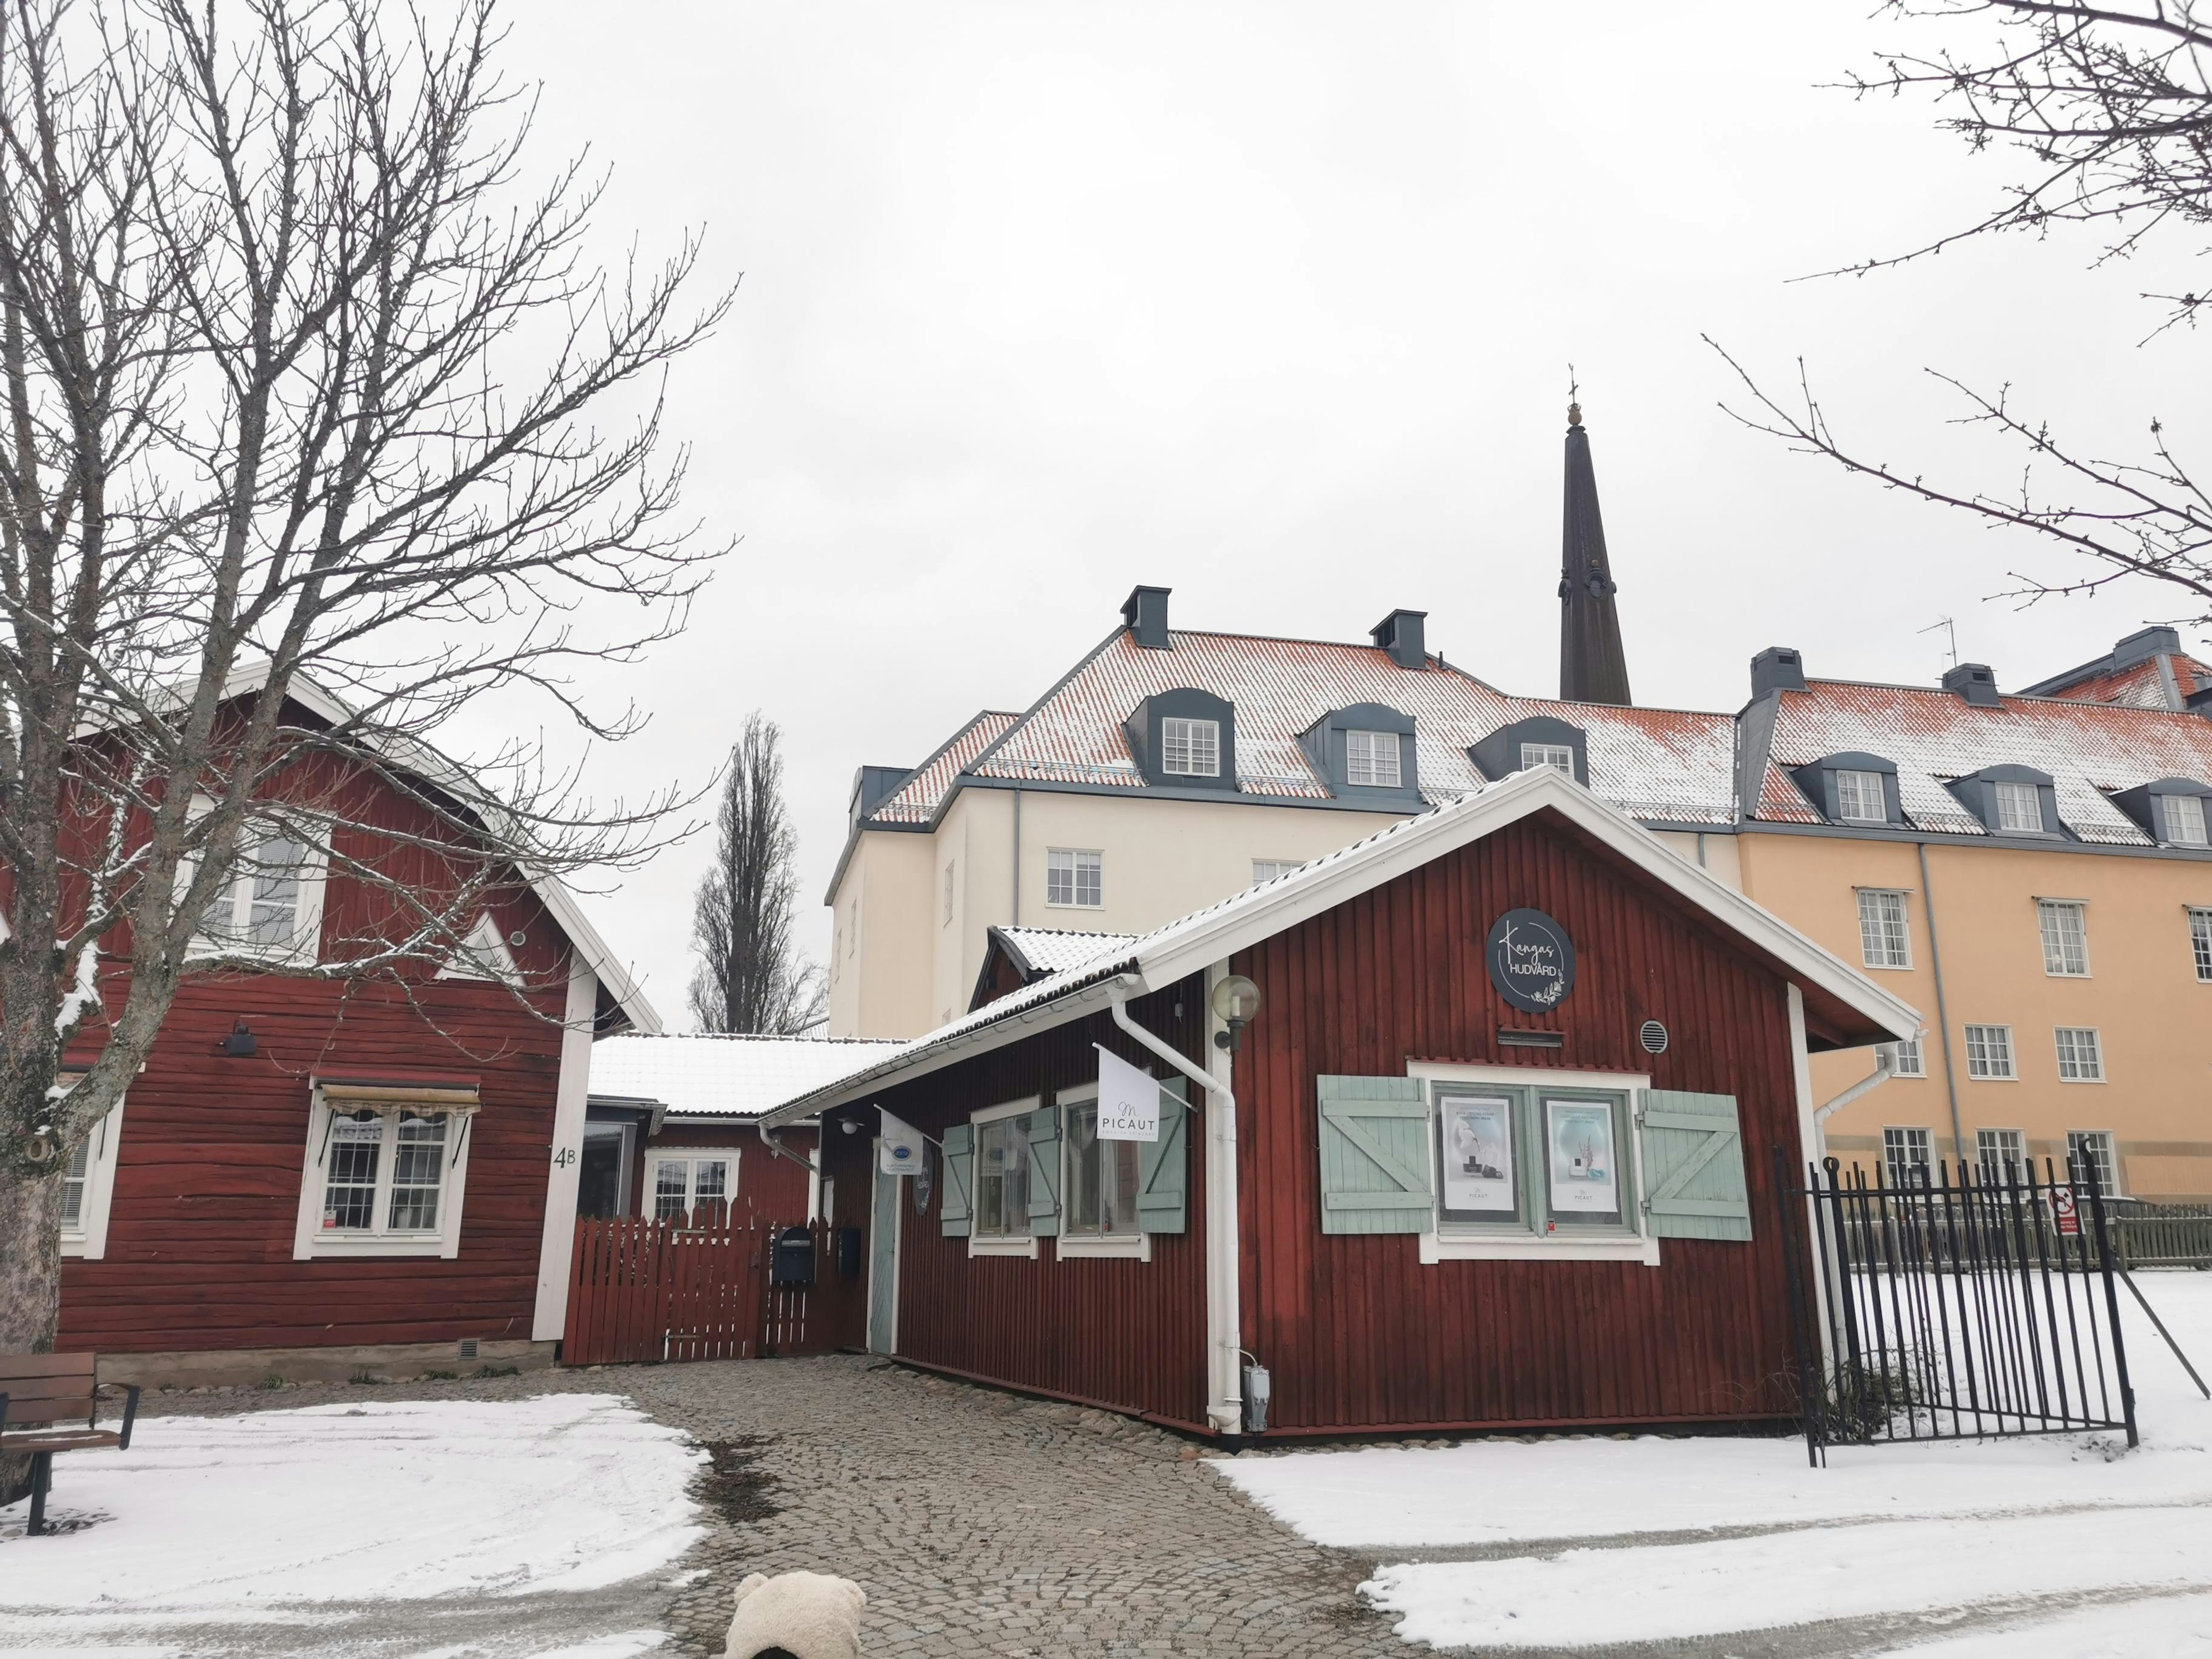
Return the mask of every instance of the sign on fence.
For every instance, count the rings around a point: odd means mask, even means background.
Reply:
[[[2070,1187],[2060,1187],[2053,1189],[2051,1194],[2051,1205],[2057,1232],[2063,1237],[2079,1237],[2081,1230],[2077,1200]]]

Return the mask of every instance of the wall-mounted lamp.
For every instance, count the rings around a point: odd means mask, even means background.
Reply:
[[[258,1040],[241,1016],[235,1019],[233,1030],[223,1041],[220,1052],[227,1057],[255,1057],[258,1053]]]
[[[1261,1001],[1260,989],[1250,978],[1235,974],[1220,980],[1212,988],[1209,1002],[1213,1013],[1225,1023],[1228,1030],[1214,1034],[1215,1045],[1233,1053],[1240,1048],[1243,1030],[1258,1013]]]
[[[839,1119],[841,1127],[843,1133],[849,1135],[858,1133],[860,1127],[860,1121],[855,1118],[847,1117]]]

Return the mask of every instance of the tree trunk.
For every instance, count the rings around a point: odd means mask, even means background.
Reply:
[[[65,1166],[58,1158],[46,1169],[35,1170],[17,1158],[0,1158],[0,1353],[52,1352],[58,1336],[60,1293],[59,1235]],[[28,1456],[0,1456],[0,1504],[15,1502],[28,1494],[30,1463]]]

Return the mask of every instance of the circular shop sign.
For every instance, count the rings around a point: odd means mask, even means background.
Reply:
[[[1523,908],[1507,911],[1492,925],[1486,948],[1486,966],[1492,984],[1509,1004],[1522,1010],[1541,1012],[1554,1009],[1572,989],[1576,972],[1575,950],[1563,926],[1543,912]]]

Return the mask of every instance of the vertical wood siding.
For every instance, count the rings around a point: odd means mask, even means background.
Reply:
[[[1273,1430],[1294,1432],[1398,1427],[1740,1419],[1785,1413],[1790,1358],[1786,1295],[1772,1191],[1772,1147],[1795,1145],[1796,1117],[1785,981],[1734,942],[1553,819],[1518,823],[1261,943],[1232,964],[1259,983],[1265,1002],[1238,1058],[1243,1340],[1273,1372]],[[1410,1060],[1627,1073],[1649,1072],[1654,1087],[1735,1094],[1740,1103],[1754,1238],[1748,1243],[1664,1239],[1661,1264],[1539,1261],[1420,1264],[1414,1235],[1326,1236],[1319,1229],[1316,1077],[1324,1074],[1402,1076]],[[1577,948],[1578,979],[1563,1006],[1542,1016],[1509,1009],[1488,983],[1483,944],[1497,915],[1520,906],[1543,909],[1565,925]],[[1499,1025],[1562,1031],[1562,1050],[1500,1049]],[[1663,1022],[1672,1040],[1663,1056],[1644,1052],[1637,1030],[1648,1018]]]
[[[941,1236],[939,1199],[920,1217],[904,1192],[896,1352],[927,1364],[1196,1427],[1205,1425],[1203,1135],[1190,1134],[1188,1231],[1153,1237],[1153,1260],[1059,1260],[1054,1240],[1041,1240],[1039,1259],[968,1256],[968,1240]],[[880,1105],[935,1137],[975,1110],[1097,1080],[1096,1042],[1137,1064],[1160,1069],[1102,1013],[884,1092]],[[836,1182],[836,1220],[866,1226],[869,1209],[869,1152],[873,1121],[860,1134],[826,1133],[827,1172]],[[1132,1016],[1187,1054],[1197,1055],[1203,1036],[1202,986],[1196,979],[1131,1005]]]
[[[755,1125],[698,1124],[672,1117],[664,1119],[662,1131],[641,1146],[634,1160],[629,1200],[631,1216],[647,1217],[652,1214],[653,1194],[646,1184],[646,1170],[652,1153],[696,1147],[738,1151],[738,1188],[732,1197],[732,1212],[741,1225],[748,1216],[785,1225],[808,1222],[811,1178],[805,1166],[775,1154],[763,1141]],[[778,1131],[778,1141],[797,1157],[810,1158],[814,1156],[814,1131],[801,1127]]]

